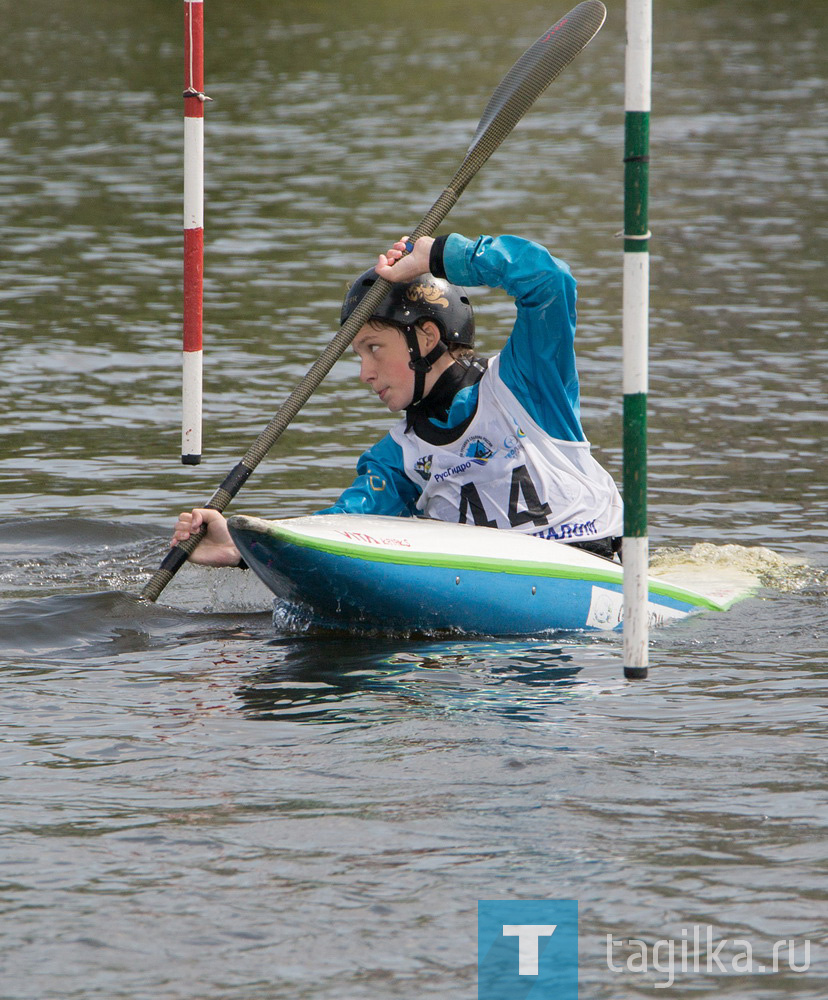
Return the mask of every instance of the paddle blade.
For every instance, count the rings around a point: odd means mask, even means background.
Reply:
[[[496,149],[546,88],[563,70],[599,31],[606,17],[606,8],[600,0],[585,0],[562,18],[538,39],[518,60],[499,84],[486,106],[466,155],[467,160],[475,153],[486,159]]]

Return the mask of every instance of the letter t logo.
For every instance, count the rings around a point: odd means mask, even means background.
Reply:
[[[554,932],[557,925],[543,924],[508,924],[502,926],[503,937],[518,936],[519,975],[529,975],[536,976],[540,973],[538,967],[539,955],[538,938],[543,937],[550,937]]]

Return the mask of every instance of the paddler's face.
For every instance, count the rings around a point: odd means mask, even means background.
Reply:
[[[414,374],[409,365],[410,356],[403,333],[394,326],[373,326],[367,323],[360,330],[352,342],[352,347],[360,361],[360,380],[366,383],[375,392],[390,411],[395,412],[405,409],[412,401],[414,389]]]

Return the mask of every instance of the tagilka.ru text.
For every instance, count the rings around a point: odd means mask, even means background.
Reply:
[[[682,928],[680,939],[661,939],[651,942],[636,938],[619,938],[611,934],[606,934],[607,964],[610,971],[662,975],[664,979],[653,984],[657,988],[670,988],[677,974],[696,973],[749,975],[777,972],[783,969],[798,973],[808,971],[811,963],[811,942],[806,939],[799,944],[793,939],[780,939],[772,945],[771,959],[758,960],[754,955],[754,948],[749,941],[739,938],[714,939],[712,926],[695,925],[691,928]]]

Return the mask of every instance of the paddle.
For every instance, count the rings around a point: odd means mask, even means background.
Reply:
[[[411,241],[434,233],[473,177],[546,88],[588,43],[602,26],[607,11],[600,0],[585,0],[554,25],[527,50],[508,72],[490,98],[462,163],[450,182],[411,234]],[[323,380],[385,297],[390,285],[386,279],[378,279],[241,460],[229,473],[205,506],[223,512],[257,466]],[[170,550],[139,596],[154,602],[204,536],[207,530],[203,527]]]

